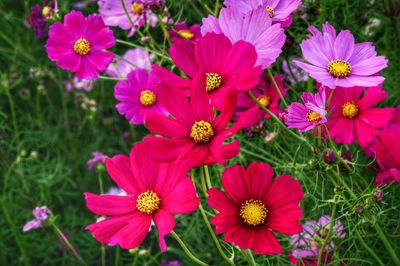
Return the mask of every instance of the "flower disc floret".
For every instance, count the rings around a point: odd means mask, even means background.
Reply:
[[[352,68],[348,62],[341,60],[332,60],[328,65],[328,72],[333,76],[337,78],[343,78],[347,77],[351,74],[352,70]]]
[[[260,102],[264,107],[268,107],[270,104],[271,100],[269,96],[265,95],[262,95],[257,98],[258,102]]]
[[[140,97],[140,101],[142,105],[147,106],[151,106],[155,104],[156,100],[156,96],[152,91],[148,90],[145,90],[141,92]]]
[[[160,199],[156,193],[152,191],[148,190],[140,194],[137,199],[137,209],[142,212],[147,214],[151,214],[160,208]]]
[[[347,102],[342,105],[342,115],[345,117],[349,118],[353,118],[357,116],[358,114],[358,107],[352,100],[351,102]]]
[[[205,143],[209,142],[212,137],[214,136],[214,132],[210,123],[203,120],[199,121],[198,121],[192,126],[191,131],[190,137],[193,138],[196,143]]]
[[[272,18],[273,18],[275,14],[274,15],[274,11],[273,7],[272,7],[268,5],[265,7],[265,8],[268,13],[269,13],[269,17]]]
[[[133,13],[137,15],[138,15],[142,14],[144,6],[143,5],[143,4],[138,3],[134,3],[132,6],[131,10],[132,12]]]
[[[319,122],[322,118],[322,116],[316,112],[314,111],[310,111],[307,115],[307,120],[310,122]]]
[[[211,92],[221,87],[222,85],[222,78],[219,74],[215,73],[206,73],[206,88],[207,92]]]
[[[73,49],[76,54],[81,55],[87,55],[91,50],[90,44],[89,41],[83,38],[79,38],[74,44]]]
[[[259,200],[255,200],[251,199],[250,200],[246,200],[241,206],[240,212],[239,214],[245,224],[252,226],[255,226],[263,224],[267,215],[268,211],[264,204]]]

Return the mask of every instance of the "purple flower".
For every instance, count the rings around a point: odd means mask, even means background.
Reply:
[[[43,16],[41,7],[38,3],[32,7],[30,16],[28,18],[28,24],[32,27],[33,27],[35,34],[38,39],[41,39],[47,36],[46,25],[47,25],[47,21],[45,17]]]
[[[314,26],[308,27],[311,35],[308,39],[303,41],[300,46],[306,63],[298,60],[294,62],[312,77],[322,84],[327,86],[333,89],[338,86],[347,88],[356,86],[369,87],[378,85],[382,83],[385,78],[378,73],[387,66],[388,60],[383,56],[377,56],[374,46],[370,43],[365,42],[356,44],[352,33],[348,30],[343,30],[336,36],[336,30],[328,23],[324,23],[322,33]]]
[[[92,153],[92,157],[89,161],[88,159],[87,166],[89,170],[91,170],[96,166],[99,164],[103,164],[104,165],[106,161],[109,157],[106,155],[100,152],[94,152]]]
[[[254,46],[258,55],[256,66],[260,66],[264,69],[268,68],[273,63],[280,54],[286,38],[284,31],[279,24],[272,25],[272,21],[263,7],[259,7],[244,15],[236,6],[230,6],[232,7],[222,9],[218,19],[210,15],[206,18],[203,18],[203,24],[201,27],[201,32],[203,36],[209,32],[214,32],[218,34],[223,33],[231,42],[233,44],[240,40],[248,42]]]
[[[321,88],[317,94],[313,94],[309,92],[302,93],[302,97],[303,104],[296,102],[292,103],[288,108],[285,116],[284,121],[289,128],[297,128],[301,132],[305,132],[314,129],[317,125],[323,124],[327,122],[326,115],[327,113],[325,109],[326,107],[326,96],[325,89]]]
[[[151,62],[154,60],[155,56],[154,54],[149,54],[145,49],[141,48],[134,48],[136,49],[131,49],[126,52],[122,57],[117,57],[114,61],[114,63],[110,65],[106,71],[107,74],[112,77],[126,77],[132,70],[142,68],[140,69],[145,69],[149,71],[151,70]]]
[[[309,77],[308,74],[301,69],[296,65],[292,62],[295,60],[299,60],[297,59],[292,59],[294,60],[289,60],[289,64],[285,59],[282,63],[282,68],[288,81],[293,84],[296,83],[296,78],[298,82],[305,82],[307,81]]]
[[[150,26],[154,27],[157,23],[158,20],[156,15],[141,1],[136,0],[134,1],[128,0],[124,0],[126,7],[134,25],[134,27],[132,27],[131,23],[125,12],[121,1],[117,0],[98,0],[99,9],[99,13],[102,18],[107,26],[115,26],[119,27],[124,30],[130,30],[128,37],[133,36],[138,29],[148,22],[150,23]]]
[[[38,229],[38,228],[42,227],[42,221],[34,219],[35,220],[31,220],[27,222],[24,226],[22,230],[23,232],[27,232],[34,229]]]
[[[273,21],[273,24],[280,23],[282,27],[286,28],[290,26],[292,22],[291,15],[296,9],[300,6],[301,2],[300,0],[225,0],[224,2],[225,6],[229,7],[230,6],[234,6],[243,13],[247,13],[261,6]]]
[[[91,91],[93,86],[93,82],[92,80],[80,79],[76,78],[78,77],[74,77],[74,78],[64,81],[64,86],[66,91],[69,92],[75,89],[87,91]]]
[[[28,221],[24,226],[22,230],[24,232],[25,232],[42,227],[44,221],[45,221],[49,218],[50,214],[50,211],[47,206],[42,206],[40,207],[36,207],[33,211],[32,213],[35,218],[35,219]]]
[[[323,215],[318,221],[314,221],[310,220],[305,222],[303,229],[301,233],[297,235],[293,235],[291,238],[291,244],[296,248],[290,253],[296,258],[304,258],[317,256],[319,252],[320,247],[322,243],[328,235],[329,230],[329,226],[331,219],[329,215]],[[338,219],[333,226],[331,236],[333,238],[344,238],[346,235],[344,231],[344,227],[343,223]],[[332,240],[326,244],[324,251],[326,252],[332,250],[334,247],[334,241]]]
[[[73,7],[78,9],[82,9],[84,8],[89,4],[96,1],[97,0],[85,0],[80,2],[74,3],[72,5]]]
[[[125,116],[131,124],[140,124],[144,123],[144,116],[143,112],[148,110],[157,112],[165,115],[169,114],[157,99],[157,88],[158,80],[152,72],[148,73],[145,69],[136,69],[128,74],[128,80],[122,80],[117,83],[114,88],[114,97],[121,102],[116,105],[116,108],[120,114]]]
[[[161,262],[161,266],[179,266],[181,265],[179,260],[169,260],[163,259]]]

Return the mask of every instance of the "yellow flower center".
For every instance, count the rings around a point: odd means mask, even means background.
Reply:
[[[265,206],[261,201],[250,199],[252,200],[247,200],[243,203],[242,203],[239,215],[247,225],[255,226],[263,224],[267,215],[268,211]]]
[[[257,98],[257,99],[264,107],[268,107],[270,103],[270,97],[265,95],[262,95]]]
[[[207,92],[210,92],[215,90],[221,87],[222,83],[222,79],[220,75],[216,73],[206,73],[206,88]]]
[[[179,36],[180,36],[185,39],[191,40],[194,36],[195,35],[188,30],[184,29],[185,30],[180,30],[177,32]]]
[[[274,17],[274,11],[273,7],[272,7],[268,5],[265,7],[265,8],[268,13],[269,13],[269,17],[272,18]]]
[[[42,10],[42,15],[47,18],[52,18],[50,17],[54,16],[54,11],[51,7],[47,6],[44,6]]]
[[[307,115],[307,120],[310,122],[319,122],[322,118],[322,116],[316,112],[314,111],[310,111]]]
[[[347,102],[342,105],[342,115],[345,117],[349,118],[353,118],[357,116],[358,114],[358,107],[352,100],[351,102]]]
[[[160,199],[156,193],[152,191],[148,190],[140,194],[137,199],[137,209],[142,212],[147,214],[151,214],[155,211],[159,209],[160,205]]]
[[[210,123],[203,120],[199,121],[198,121],[192,126],[191,131],[190,137],[192,137],[196,143],[207,143],[214,135],[214,133],[212,127]]]
[[[82,38],[79,38],[75,43],[73,47],[74,52],[80,55],[86,55],[90,52],[91,48],[90,49],[90,44],[86,39]]]
[[[149,106],[153,105],[156,101],[156,96],[152,91],[148,90],[145,90],[141,92],[140,96],[140,100],[141,104],[145,106]]]
[[[134,3],[132,6],[131,10],[134,14],[138,15],[142,14],[143,8],[144,7],[143,4],[138,3]]]
[[[342,78],[346,77],[350,75],[352,71],[352,66],[351,68],[350,64],[345,61],[341,60],[332,60],[328,65],[328,72],[333,76],[337,78]]]

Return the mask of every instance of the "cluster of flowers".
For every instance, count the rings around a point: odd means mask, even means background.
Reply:
[[[284,84],[284,77],[263,74],[280,56],[286,37],[283,29],[291,25],[291,13],[299,7],[301,0],[225,0],[218,17],[210,16],[203,18],[202,25],[189,26],[180,21],[168,31],[172,44],[169,51],[172,61],[186,76],[180,76],[158,65],[151,65],[154,56],[141,48],[129,50],[120,58],[107,50],[117,43],[113,33],[107,26],[116,26],[129,31],[130,36],[147,23],[153,27],[159,20],[155,12],[164,6],[163,1],[136,0],[122,1],[99,0],[99,15],[84,17],[81,12],[73,11],[64,16],[64,23],[56,22],[50,27],[48,40],[45,46],[49,58],[61,68],[73,72],[78,79],[96,79],[102,71],[113,77],[124,78],[115,85],[114,96],[120,102],[116,105],[117,111],[133,124],[145,124],[151,133],[142,141],[135,144],[129,156],[117,155],[111,158],[103,157],[97,161],[105,160],[107,170],[114,182],[127,193],[116,195],[85,194],[87,206],[91,211],[106,218],[87,227],[99,242],[131,249],[137,247],[147,235],[152,222],[157,226],[161,251],[167,251],[165,236],[171,233],[175,226],[174,214],[186,214],[196,210],[200,203],[193,181],[187,175],[191,169],[205,165],[222,164],[239,154],[240,148],[238,141],[226,142],[240,130],[257,124],[260,120],[278,116],[290,128],[295,128],[302,132],[318,129],[321,137],[343,144],[351,144],[355,141],[371,156],[375,156],[382,170],[375,181],[377,186],[400,180],[400,149],[393,145],[400,130],[400,115],[391,108],[374,108],[388,96],[382,89],[383,77],[378,73],[387,66],[387,60],[377,54],[372,43],[357,43],[349,30],[338,32],[327,22],[321,32],[311,25],[309,38],[300,44],[304,59],[296,60],[295,64],[317,81],[317,93],[306,92],[301,96],[303,103],[293,103],[280,109],[280,99],[286,105],[284,97],[288,90]],[[206,191],[208,205],[219,212],[211,220],[218,234],[225,234],[224,240],[245,249],[250,249],[261,254],[281,254],[283,249],[273,232],[292,236],[292,244],[298,247],[290,253],[293,259],[315,258],[318,253],[319,242],[327,236],[326,228],[330,218],[324,215],[318,222],[308,221],[303,227],[299,222],[303,217],[299,204],[304,196],[300,183],[288,175],[282,175],[273,180],[274,170],[266,163],[252,162],[247,169],[238,165],[225,169],[222,176],[223,191],[217,188],[210,188]],[[339,238],[344,237],[343,224],[338,221],[333,229]],[[327,253],[333,246],[333,242],[325,246]]]

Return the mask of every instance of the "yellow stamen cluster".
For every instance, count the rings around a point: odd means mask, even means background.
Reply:
[[[307,120],[310,122],[319,122],[322,118],[322,116],[316,112],[314,111],[310,111],[307,115]]]
[[[138,3],[134,3],[132,6],[131,10],[132,12],[133,13],[137,15],[138,15],[142,14],[144,6],[143,5],[143,4]]]
[[[210,92],[215,90],[221,87],[222,83],[222,78],[219,74],[215,73],[206,73],[206,88],[207,92]]]
[[[79,38],[74,44],[73,48],[74,52],[80,55],[86,55],[90,52],[91,48],[90,49],[90,44],[86,39],[82,38]]]
[[[351,102],[347,102],[342,105],[342,115],[345,117],[349,118],[353,118],[357,116],[358,114],[358,107],[352,100]]]
[[[265,7],[265,8],[268,13],[269,13],[269,17],[272,18],[274,17],[274,11],[273,7],[272,7],[268,5]]]
[[[42,15],[46,18],[48,19],[54,17],[55,13],[53,9],[52,8],[48,6],[44,6],[42,10]]]
[[[156,96],[152,91],[148,90],[145,90],[141,92],[140,97],[140,101],[142,105],[146,106],[150,106],[154,104],[155,104],[156,100]]]
[[[190,30],[182,29],[184,30],[180,30],[177,32],[179,36],[185,39],[190,40],[194,37],[194,34],[189,31]]]
[[[263,224],[267,215],[268,211],[265,206],[260,200],[256,200],[250,199],[251,200],[247,200],[243,203],[242,203],[239,215],[247,225],[255,226]]]
[[[333,76],[337,78],[344,78],[350,75],[352,71],[352,68],[348,62],[341,60],[334,60],[329,63],[327,68],[329,73]]]
[[[268,107],[270,103],[270,97],[265,95],[262,95],[257,98],[258,102],[260,102],[264,107]]]
[[[212,127],[210,123],[203,120],[199,121],[198,121],[192,126],[191,131],[190,137],[193,138],[196,143],[204,143],[202,144],[209,142],[209,141],[214,135],[214,133]]]
[[[142,212],[147,214],[151,214],[160,208],[160,199],[156,193],[152,191],[148,190],[140,194],[137,199],[137,209]]]

